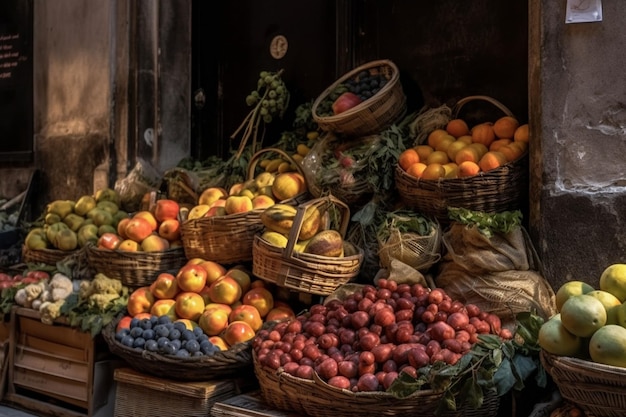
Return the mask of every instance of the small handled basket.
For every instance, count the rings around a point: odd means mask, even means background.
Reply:
[[[231,264],[241,262],[247,262],[252,260],[252,248],[254,236],[264,228],[259,217],[264,209],[260,208],[246,212],[220,216],[205,217],[185,221],[181,227],[181,238],[187,259],[198,258],[205,259],[224,264]],[[264,153],[271,152],[278,154],[287,161],[291,162],[305,179],[299,163],[295,162],[286,152],[277,148],[266,148],[258,151],[250,159],[247,175],[248,180],[254,179],[256,167]],[[280,202],[295,205],[306,200],[308,196],[308,190],[291,199]]]
[[[334,208],[338,209],[340,217],[338,230],[344,239],[350,217],[350,209],[345,203],[329,194],[328,196],[311,200],[298,206],[296,215],[289,233],[287,247],[283,248],[271,244],[256,234],[253,247],[253,266],[252,273],[257,277],[282,287],[301,292],[325,296],[332,293],[337,287],[348,282],[358,275],[363,258],[363,252],[359,247],[357,254],[341,257],[331,257],[294,251],[294,247],[297,241],[307,209],[312,206],[316,206],[323,213],[327,213]]]
[[[406,100],[400,80],[397,66],[391,60],[376,60],[362,65],[345,74],[322,92],[312,104],[312,115],[314,120],[322,130],[334,132],[353,137],[366,136],[380,132],[402,117],[406,111]],[[337,115],[326,116],[319,114],[320,104],[341,84],[351,80],[359,81],[360,74],[365,73],[372,75],[382,75],[388,82],[375,94],[354,107]]]
[[[489,171],[482,171],[474,176],[459,178],[429,180],[417,178],[410,175],[397,164],[395,168],[395,179],[396,187],[403,203],[425,215],[434,217],[443,225],[447,225],[450,221],[448,215],[448,207],[457,207],[490,213],[520,209],[528,196],[528,151],[515,160]],[[495,99],[485,96],[471,96],[463,99],[458,102],[453,113],[453,117],[458,117],[458,113],[465,104],[475,100],[487,101],[498,108],[507,116],[512,116],[511,111]]]

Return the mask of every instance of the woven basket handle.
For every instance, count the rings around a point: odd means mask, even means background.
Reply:
[[[283,257],[290,260],[295,259],[293,255],[293,251],[302,227],[304,216],[308,208],[313,206],[318,207],[324,206],[327,209],[334,205],[340,209],[341,213],[341,222],[339,226],[339,232],[343,238],[346,234],[350,218],[350,209],[344,202],[330,194],[328,196],[310,200],[307,202],[299,205],[291,228],[289,233],[287,245],[283,253]]]
[[[247,179],[253,179],[255,176],[255,172],[257,165],[261,159],[260,157],[264,154],[269,152],[276,153],[280,155],[287,161],[291,163],[302,176],[308,189],[308,184],[304,173],[300,164],[292,158],[289,154],[282,150],[278,148],[265,148],[256,152],[251,158],[248,165]]]
[[[463,98],[458,101],[454,107],[452,113],[454,118],[457,118],[460,111],[464,105],[472,101],[479,100],[486,101],[490,103],[503,112],[506,116],[514,116],[512,112],[503,104],[497,100],[491,97],[483,95],[476,95]]]

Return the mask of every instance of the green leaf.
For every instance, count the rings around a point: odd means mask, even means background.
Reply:
[[[463,396],[463,400],[473,409],[477,409],[481,407],[483,403],[484,397],[483,390],[480,385],[473,380],[469,378],[464,384],[462,391],[465,395]]]
[[[501,363],[503,359],[503,353],[501,349],[494,349],[491,354],[492,359],[494,364],[496,367],[500,366]]]
[[[495,373],[493,377],[494,383],[497,389],[498,395],[502,395],[508,392],[516,385],[517,379],[513,372],[511,367],[511,363],[509,359],[504,359]]]
[[[440,415],[448,411],[456,411],[456,400],[454,395],[450,391],[446,391],[441,399],[435,412],[435,415]]]
[[[527,379],[531,374],[537,370],[537,365],[534,359],[528,356],[518,354],[513,357],[512,362],[514,370],[522,381]]]

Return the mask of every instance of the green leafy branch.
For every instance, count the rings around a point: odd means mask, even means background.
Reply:
[[[61,309],[61,314],[67,318],[68,326],[79,328],[84,332],[90,331],[92,338],[100,333],[102,329],[126,309],[129,295],[128,288],[124,287],[121,296],[110,301],[105,308],[101,308],[94,304],[89,302],[87,298],[81,299],[78,293],[74,292],[66,299]]]
[[[464,208],[448,207],[449,218],[453,221],[470,226],[477,227],[481,233],[490,238],[496,233],[501,233],[505,234],[520,226],[522,221],[522,214],[520,210],[510,211],[506,211],[495,213],[488,213],[480,211],[475,211]]]

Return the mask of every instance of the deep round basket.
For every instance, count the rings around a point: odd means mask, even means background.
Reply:
[[[185,358],[170,356],[144,350],[133,349],[122,344],[115,339],[115,331],[121,316],[111,322],[103,329],[102,334],[111,352],[123,359],[135,370],[159,377],[184,381],[203,381],[232,376],[242,376],[248,373],[253,375],[252,362],[251,343],[247,342],[234,345],[229,350],[216,352],[215,354]]]
[[[621,417],[626,415],[626,368],[619,367],[602,364],[577,358],[553,355],[542,349],[540,356],[541,363],[554,381],[563,397],[595,417]]]
[[[23,262],[28,263],[42,263],[48,265],[56,265],[56,263],[68,257],[76,254],[84,249],[80,249],[72,251],[66,251],[55,249],[47,249],[33,250],[28,248],[24,245],[22,248],[22,258]]]
[[[406,98],[399,77],[398,67],[391,60],[376,60],[362,65],[343,75],[319,95],[312,105],[312,114],[315,121],[322,130],[338,133],[348,136],[367,136],[381,131],[403,117],[406,111]],[[373,75],[382,75],[388,82],[375,94],[349,110],[336,115],[324,116],[319,113],[320,104],[341,84],[352,79],[358,79],[359,75],[364,72]]]

